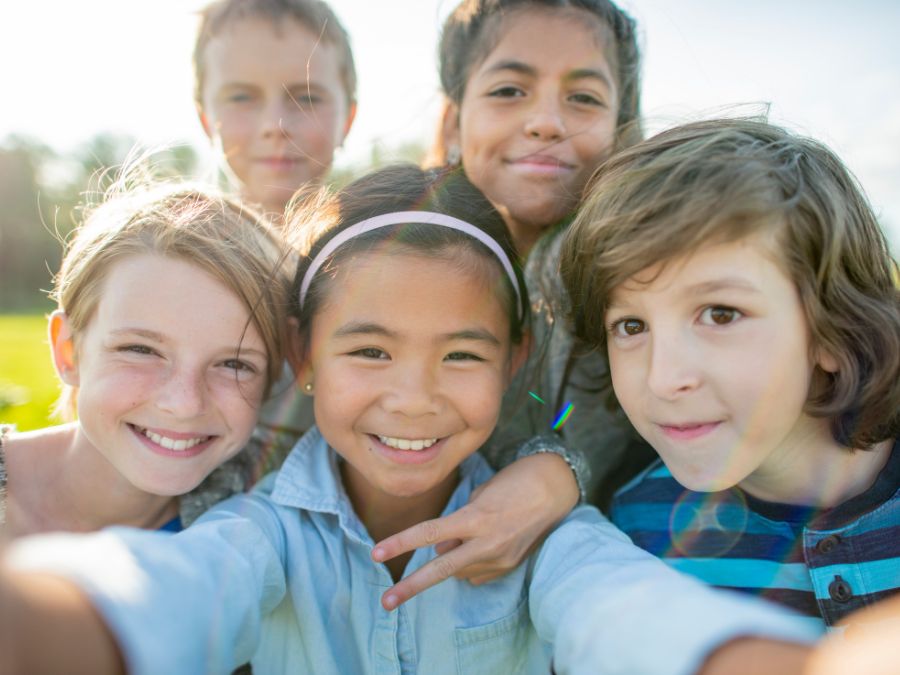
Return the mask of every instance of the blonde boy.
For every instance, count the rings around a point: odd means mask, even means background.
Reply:
[[[274,220],[279,220],[290,197],[303,185],[320,183],[331,169],[334,152],[344,141],[356,113],[356,74],[348,35],[329,6],[319,0],[220,0],[204,8],[194,51],[195,101],[203,128],[215,148],[223,168],[244,200],[260,205]]]

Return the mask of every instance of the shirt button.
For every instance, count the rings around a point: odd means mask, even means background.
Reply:
[[[840,575],[837,575],[828,587],[830,597],[837,602],[842,603],[848,602],[853,596],[853,590],[849,583],[844,580]]]
[[[840,542],[840,538],[838,535],[832,534],[819,541],[816,546],[816,550],[821,554],[827,554],[836,548]]]

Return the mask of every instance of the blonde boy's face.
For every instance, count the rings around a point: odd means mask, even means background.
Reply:
[[[346,461],[344,475],[346,486],[354,501],[371,506],[389,498],[445,499],[455,483],[457,466],[486,441],[498,419],[501,400],[511,373],[510,329],[505,306],[482,273],[465,271],[457,262],[403,253],[389,254],[375,252],[347,260],[353,271],[333,279],[324,305],[316,313],[312,322],[309,354],[300,382],[312,381],[316,422],[325,439]]]
[[[832,443],[826,420],[811,418],[803,412],[815,365],[834,370],[830,358],[816,359],[810,344],[810,335],[797,289],[775,261],[771,245],[755,235],[735,242],[703,247],[692,255],[646,269],[613,291],[607,316],[609,359],[616,396],[639,433],[654,446],[677,480],[687,487],[699,491],[716,491],[739,484],[756,496],[775,497],[766,488],[783,471],[795,470],[814,459],[824,446]]]
[[[200,113],[204,129],[227,164],[229,172],[239,185],[242,197],[263,205],[268,211],[280,214],[295,191],[304,184],[321,182],[330,169],[335,149],[342,143],[352,122],[354,110],[349,107],[340,72],[340,56],[336,47],[294,19],[287,19],[276,26],[266,19],[248,18],[231,23],[211,39],[204,53],[203,107]]]

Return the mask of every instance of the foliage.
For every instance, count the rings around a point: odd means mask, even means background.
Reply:
[[[61,259],[62,243],[80,218],[79,203],[96,203],[118,167],[125,161],[134,145],[133,138],[100,133],[69,156],[63,157],[36,139],[13,135],[0,142],[0,202],[4,207],[0,212],[0,311],[48,311],[51,307],[45,297]],[[165,149],[152,155],[152,169],[157,175],[191,175],[196,163],[196,153],[188,145]]]
[[[46,318],[39,314],[29,315],[0,315],[0,422],[16,424],[19,430],[28,430],[44,427],[51,423],[49,417],[50,411],[59,393],[58,381],[53,369],[46,337]]]

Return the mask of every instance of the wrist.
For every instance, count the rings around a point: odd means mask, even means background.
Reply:
[[[532,456],[543,454],[554,455],[564,461],[571,471],[576,486],[578,497],[576,504],[585,501],[585,487],[590,476],[590,469],[583,454],[572,450],[564,444],[559,436],[553,435],[540,435],[526,441],[518,448],[515,458],[517,460]]]

